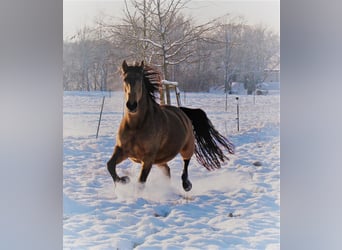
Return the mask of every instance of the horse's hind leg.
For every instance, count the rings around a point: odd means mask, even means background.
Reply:
[[[169,178],[171,178],[170,169],[167,163],[163,163],[165,164],[160,164],[158,165],[161,169],[164,174]]]
[[[142,184],[144,184],[146,181],[152,167],[152,163],[148,163],[144,162],[142,165],[141,174],[140,172],[139,182]]]
[[[192,189],[192,183],[189,181],[188,176],[188,167],[190,160],[191,159],[185,159],[184,162],[184,166],[182,176],[182,181],[183,189],[188,192],[189,191]]]
[[[117,146],[116,146],[114,150],[114,152],[111,158],[107,163],[107,168],[113,179],[114,183],[118,182],[125,183],[129,182],[129,177],[127,176],[119,177],[116,172],[116,165],[123,161],[124,160],[128,158],[125,156],[124,155],[121,148]]]

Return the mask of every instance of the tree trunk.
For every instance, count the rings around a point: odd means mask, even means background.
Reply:
[[[168,75],[168,65],[166,57],[166,52],[164,48],[163,49],[163,67],[164,79],[167,80],[171,80],[167,78],[169,77]],[[170,90],[168,85],[165,85],[166,98],[166,102],[169,106],[171,103]]]

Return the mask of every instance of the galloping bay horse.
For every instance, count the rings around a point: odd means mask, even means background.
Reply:
[[[128,158],[135,162],[142,164],[139,180],[140,183],[145,183],[150,172],[152,165],[155,164],[162,168],[163,172],[170,178],[170,169],[166,162],[172,160],[179,152],[183,159],[184,165],[182,176],[182,184],[185,191],[191,191],[192,185],[188,178],[188,167],[191,157],[195,153],[197,160],[205,167],[209,170],[220,168],[222,162],[229,159],[223,152],[219,146],[223,146],[230,154],[234,154],[234,147],[232,143],[215,129],[203,110],[178,107],[167,105],[159,105],[156,100],[156,93],[159,93],[161,81],[160,75],[157,71],[141,62],[130,65],[123,61],[121,68],[126,105],[125,113],[118,130],[114,152],[107,164],[107,168],[115,183],[126,183],[130,180],[128,176],[119,177],[116,172],[116,165]]]

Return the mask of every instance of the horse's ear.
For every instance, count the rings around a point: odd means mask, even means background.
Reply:
[[[144,61],[142,59],[141,63],[141,67],[144,68]]]
[[[126,62],[126,60],[124,60],[122,64],[122,68],[121,66],[123,72],[127,72],[128,66]]]

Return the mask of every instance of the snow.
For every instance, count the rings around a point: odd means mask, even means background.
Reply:
[[[244,95],[239,97],[240,117],[240,132],[236,130],[236,95],[228,96],[228,112],[225,111],[225,93],[187,93],[184,106],[202,108],[219,131],[230,138],[236,146],[236,154],[221,169],[209,172],[196,161],[194,156],[190,162],[188,175],[194,186],[190,192],[183,191],[181,182],[182,160],[180,156],[169,162],[171,170],[171,181],[167,179],[157,167],[153,168],[147,180],[145,189],[141,190],[138,186],[137,180],[140,169],[139,165],[128,160],[121,163],[117,168],[119,175],[129,175],[132,181],[128,184],[114,186],[112,179],[107,171],[106,163],[111,156],[115,142],[116,131],[123,115],[123,92],[104,93],[64,92],[64,156],[63,167],[64,181],[63,185],[64,211],[63,227],[64,231],[64,249],[280,249],[280,178],[279,95],[257,96],[254,103],[253,96]],[[95,138],[103,95],[106,96],[98,140]]]
[[[170,81],[166,80],[162,80],[162,84],[167,85],[169,85],[178,86],[178,82]]]
[[[247,89],[245,89],[244,84],[243,82],[232,82],[232,87],[230,88],[232,88],[231,92],[236,93],[240,95],[246,95],[247,93]]]

